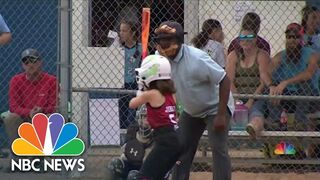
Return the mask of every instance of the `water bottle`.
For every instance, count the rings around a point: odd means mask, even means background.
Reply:
[[[237,101],[235,106],[235,110],[232,120],[233,118],[233,121],[231,125],[231,129],[234,130],[245,130],[246,126],[248,123],[248,108],[244,105],[242,101]]]
[[[283,109],[280,117],[280,130],[283,131],[287,131],[288,116],[287,111],[286,109]]]

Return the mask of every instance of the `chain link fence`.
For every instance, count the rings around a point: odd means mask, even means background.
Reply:
[[[40,54],[42,61],[42,65],[41,66],[44,71],[56,77],[58,68],[57,63],[57,59],[59,52],[57,51],[58,33],[58,0],[33,1],[26,1],[12,0],[14,1],[1,0],[0,12],[8,26],[12,34],[12,40],[9,44],[0,46],[1,57],[0,70],[1,79],[0,80],[1,86],[0,91],[1,95],[0,100],[1,105],[0,110],[1,117],[0,126],[0,166],[2,170],[6,170],[6,167],[9,167],[7,159],[9,155],[9,147],[11,147],[9,140],[11,132],[17,132],[17,128],[11,129],[9,125],[5,126],[3,119],[8,118],[9,104],[9,82],[15,77],[11,84],[10,88],[11,94],[14,94],[10,103],[10,107],[17,107],[17,101],[22,104],[28,106],[33,103],[36,104],[44,104],[44,103],[48,97],[46,91],[48,91],[39,87],[44,87],[38,84],[39,92],[32,92],[30,87],[27,88],[25,83],[21,83],[20,79],[24,77],[24,71],[21,55],[24,50],[30,48],[37,49]],[[27,117],[29,112],[24,111],[23,109],[19,108],[19,115],[23,114],[23,118]],[[56,91],[56,87],[52,86],[53,90],[49,90],[48,92]],[[29,68],[30,64],[28,65],[25,64],[25,68]],[[42,93],[46,94],[45,96],[41,97]],[[55,105],[50,109],[56,109]],[[8,134],[6,132],[6,126]]]
[[[72,83],[73,91],[73,120],[85,121],[84,129],[88,130],[89,157],[93,161],[97,174],[104,172],[96,169],[96,165],[105,168],[111,157],[118,156],[122,153],[119,147],[124,142],[123,134],[128,122],[132,122],[131,114],[126,110],[127,104],[122,102],[133,94],[132,88],[125,85],[128,85],[126,74],[128,57],[134,55],[130,49],[138,48],[134,44],[126,42],[123,30],[120,25],[122,20],[129,21],[138,26],[138,34],[140,29],[142,7],[151,7],[151,32],[162,22],[168,20],[174,20],[182,24],[186,32],[185,43],[192,45],[191,41],[201,30],[202,24],[208,19],[216,19],[221,23],[224,36],[222,43],[226,52],[226,64],[231,57],[227,50],[232,40],[241,34],[254,33],[252,29],[241,29],[243,16],[250,11],[258,14],[261,20],[260,31],[256,34],[266,40],[270,46],[268,58],[273,57],[279,52],[286,48],[286,26],[294,22],[300,23],[302,18],[301,10],[305,5],[305,1],[210,1],[206,0],[192,1],[129,1],[105,1],[99,0],[83,1],[73,1],[73,34],[72,48],[73,66],[73,76]],[[316,81],[314,84],[307,82],[301,85],[301,89],[308,91],[300,94],[287,93],[282,96],[271,97],[266,90],[262,90],[256,95],[251,96],[254,91],[248,91],[247,87],[256,89],[255,84],[260,85],[256,82],[248,81],[248,77],[260,82],[259,70],[254,74],[244,71],[244,83],[238,82],[240,75],[236,74],[234,81],[236,86],[242,85],[245,89],[238,88],[234,96],[245,102],[251,97],[256,100],[254,104],[263,105],[260,109],[265,119],[265,131],[255,140],[251,139],[245,131],[248,117],[241,124],[242,119],[234,119],[231,126],[229,145],[234,169],[245,171],[278,172],[280,171],[305,172],[317,167],[318,155],[317,145],[319,138],[317,125],[319,118],[315,112],[318,112],[319,96],[315,93],[311,93],[311,85],[315,85],[315,90],[319,88]],[[211,171],[211,156],[205,135],[200,142],[199,148],[194,161],[193,171]],[[298,110],[305,116],[301,125],[305,128],[298,128],[296,117]],[[282,76],[289,77],[286,75],[274,73],[270,77],[273,82],[281,83]],[[273,99],[282,101],[281,105],[268,104]],[[150,53],[154,52],[152,37],[149,44]],[[237,116],[241,111],[242,106],[238,106]],[[254,63],[260,62],[257,56]],[[270,126],[268,122],[274,122]],[[239,60],[238,66],[242,65]],[[320,81],[316,78],[311,80]]]
[[[212,48],[210,55],[217,53],[225,54],[224,63],[226,71],[233,81],[233,91],[238,103],[229,134],[229,153],[231,157],[233,170],[257,172],[300,172],[319,171],[320,144],[319,121],[319,59],[312,60],[309,48],[302,55],[288,49],[293,49],[297,34],[285,33],[288,24],[295,22],[301,23],[303,16],[301,10],[306,6],[306,1],[222,1],[200,0],[133,0],[129,1],[121,0],[116,1],[110,0],[37,1],[1,0],[0,12],[7,22],[13,34],[13,41],[9,45],[2,47],[1,80],[1,112],[8,111],[8,88],[11,77],[22,71],[20,53],[27,48],[36,48],[43,58],[43,70],[58,77],[60,84],[60,103],[59,110],[68,120],[76,123],[79,129],[79,137],[85,142],[86,150],[82,156],[86,163],[86,171],[80,176],[87,177],[110,178],[107,167],[111,159],[120,156],[123,152],[121,146],[125,143],[127,130],[130,124],[135,123],[136,111],[128,109],[128,102],[135,93],[136,87],[133,69],[139,66],[141,51],[140,36],[142,7],[151,7],[151,32],[165,20],[174,20],[182,24],[186,32],[185,43],[192,46],[192,39],[204,31],[201,26],[209,19],[215,19],[220,22],[224,36],[223,40],[210,37],[224,47],[224,52],[217,52]],[[212,157],[205,133],[199,143],[199,147],[191,171],[215,171],[211,167]],[[279,85],[284,79],[309,71],[303,75],[304,82],[290,84],[291,91],[270,95],[267,86]],[[261,118],[252,122],[250,131],[255,128],[265,129],[253,140],[246,131],[246,126],[252,118],[255,112]],[[311,35],[311,45],[309,36],[304,36],[305,46],[310,46],[318,53],[319,34]],[[291,53],[288,59],[294,59],[298,56],[305,58],[298,66],[282,59],[287,56],[277,54],[287,48],[286,53]],[[254,18],[243,24],[244,15],[249,12],[254,12],[259,15],[261,22],[259,29]],[[265,51],[257,49],[259,36],[268,42],[270,48]],[[228,51],[231,41],[238,37],[239,50]],[[319,25],[319,11],[311,11],[309,17],[316,17],[313,23]],[[3,141],[2,145],[4,150],[9,145],[6,134],[2,132]],[[153,54],[155,50],[153,40],[149,38],[149,53]],[[274,69],[260,65],[274,63]],[[307,66],[313,61],[317,62],[311,67]],[[256,92],[263,80],[263,86]],[[280,57],[278,61],[271,57]],[[278,86],[275,92],[280,91]]]

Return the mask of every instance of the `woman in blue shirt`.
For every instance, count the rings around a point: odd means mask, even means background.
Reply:
[[[135,78],[135,68],[139,67],[141,63],[141,51],[142,53],[141,43],[138,42],[139,33],[138,32],[138,27],[135,23],[130,21],[122,20],[120,24],[120,41],[124,48],[125,53],[124,74],[124,88],[128,90],[136,90],[137,86]],[[132,97],[128,95],[123,96],[125,97],[120,98],[119,104],[120,108],[120,128],[127,128],[131,123],[135,121],[135,110],[129,109],[128,105]]]

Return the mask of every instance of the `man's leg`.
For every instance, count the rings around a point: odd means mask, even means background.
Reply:
[[[9,113],[8,116],[3,119],[3,120],[5,127],[6,132],[9,138],[9,144],[11,145],[13,141],[17,138],[18,138],[18,130],[19,126],[23,123],[23,119],[18,115],[14,113]]]
[[[178,133],[180,141],[182,145],[182,153],[179,159],[178,158],[178,163],[175,165],[172,176],[172,180],[188,180],[189,178],[191,165],[198,145],[199,140],[202,135],[206,125],[202,118],[194,118],[189,115],[185,112],[182,112],[182,113],[179,118],[179,126]]]
[[[207,127],[209,138],[209,142],[211,146],[212,150],[213,160],[213,179],[216,180],[231,180],[231,163],[230,158],[228,152],[228,148],[227,144],[228,140],[228,134],[229,126],[227,126],[225,131],[221,132],[215,132],[213,129],[213,121],[215,117],[216,116],[208,116],[205,121],[207,122]],[[228,123],[229,125],[230,119],[230,115],[227,115]]]
[[[9,139],[9,143],[10,151],[7,164],[5,170],[5,171],[9,171],[11,162],[11,159],[15,159],[17,156],[14,155],[11,149],[12,142],[17,138],[18,138],[18,130],[19,126],[23,123],[23,119],[18,115],[14,113],[9,113],[3,120],[5,128],[7,134]]]

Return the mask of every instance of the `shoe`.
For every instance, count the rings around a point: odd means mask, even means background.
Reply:
[[[250,136],[251,138],[256,139],[256,132],[252,124],[249,123],[246,127],[246,131]]]

